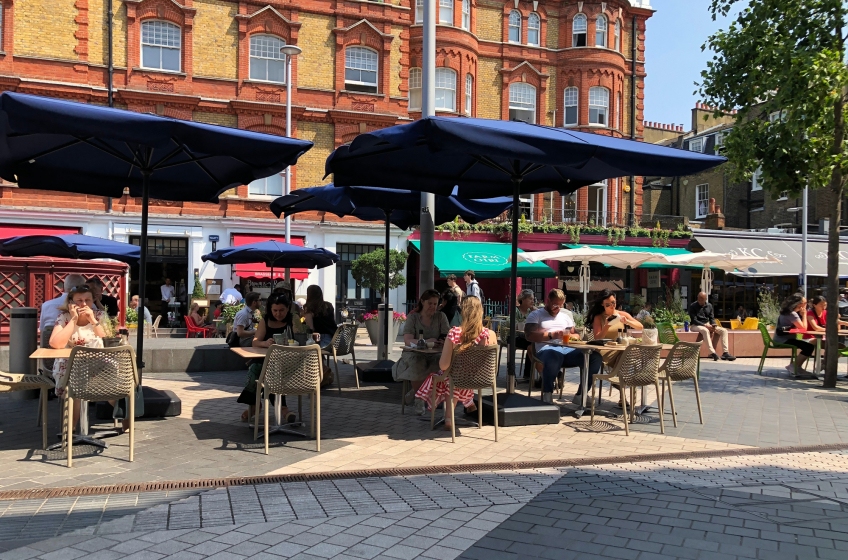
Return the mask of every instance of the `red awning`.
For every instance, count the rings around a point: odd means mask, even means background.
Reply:
[[[242,279],[248,278],[265,279],[270,278],[271,269],[260,262],[253,264],[238,264],[234,265],[234,272]],[[233,234],[232,246],[239,246],[251,243],[272,240],[280,242],[285,242],[285,236],[269,236],[257,234]],[[294,268],[290,270],[290,278],[298,280],[303,280],[308,278],[308,269],[300,268]],[[285,271],[281,268],[274,268],[274,280],[283,280],[285,277]],[[305,246],[305,238],[291,236],[291,245]]]
[[[0,224],[0,239],[18,236],[31,235],[53,235],[76,234],[80,233],[79,228],[65,227],[33,226],[13,224]]]

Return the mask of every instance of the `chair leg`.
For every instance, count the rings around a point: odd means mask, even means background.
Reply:
[[[663,378],[659,378],[661,392],[658,396],[659,413],[662,417],[664,414],[664,396],[666,384],[666,377],[661,377]]]
[[[492,384],[493,394],[493,420],[494,428],[495,442],[499,441],[498,440],[498,413],[497,394],[497,390],[496,381]]]
[[[631,411],[631,415],[630,419],[631,423],[635,423],[636,409],[635,405],[635,401],[636,393],[635,394],[636,387],[630,387],[630,395]]]
[[[664,423],[663,414],[659,414],[661,429],[661,434],[665,434],[664,427]],[[655,379],[654,385],[657,392],[658,395],[659,393],[659,384],[657,380]],[[669,393],[671,396],[671,391]],[[676,422],[676,417],[675,420]]]
[[[590,423],[594,423],[595,407],[595,383],[593,379],[591,390],[591,405],[590,412],[591,410],[590,419]],[[598,380],[599,385],[601,380]],[[599,392],[601,390],[599,387]]]
[[[477,393],[478,399],[477,398],[478,420],[478,429],[482,429],[483,424],[482,411],[482,389],[478,389]]]
[[[704,424],[701,404],[699,387],[699,383],[697,378],[693,379],[694,383],[696,399],[699,414],[700,424]]]
[[[336,379],[338,386],[339,395],[341,395],[341,384],[337,357],[336,350],[337,349],[333,348],[333,354],[334,364]]]
[[[315,436],[315,428],[316,406],[316,399],[314,395],[310,395],[310,409],[311,415],[310,420],[310,436],[314,438]]]
[[[497,360],[498,368],[497,370],[499,373],[501,364],[502,358],[502,354],[504,347],[503,345],[499,345],[498,356],[498,362]]]
[[[73,454],[73,399],[69,397],[67,399],[66,411],[67,417],[66,440],[67,446],[67,467],[72,468]]]
[[[410,387],[411,383],[407,380],[403,380],[402,383],[402,416],[405,412],[405,396],[410,389],[407,388]]]
[[[446,415],[449,410],[451,422],[451,431],[452,443],[455,443],[455,419],[454,400],[453,396],[454,394],[453,381],[449,378],[448,382],[449,386],[449,390],[445,409]]]
[[[621,386],[622,403],[623,411],[623,419],[625,431],[625,435],[629,436],[628,416],[627,399],[625,396],[625,387]]]
[[[256,393],[254,411],[254,442],[258,437],[259,412],[260,408],[260,397],[262,390],[261,383],[257,379],[256,388]],[[250,413],[248,409],[248,422]]]
[[[669,398],[671,409],[673,419],[673,423],[674,427],[677,427],[677,422],[676,411],[673,396],[672,381],[669,377],[668,382],[668,386]]]
[[[43,441],[43,448],[46,449],[48,444],[47,414],[48,398],[48,388],[41,388],[41,411],[41,422]]]
[[[45,398],[45,392],[43,389],[39,391],[39,401],[37,415],[37,419],[36,428],[41,426],[42,415],[41,413]]]
[[[436,389],[436,383],[431,377],[431,390],[430,394],[431,422],[431,431],[435,426],[435,413],[437,396]],[[447,405],[444,406],[447,407]]]
[[[315,395],[315,428],[316,448],[316,452],[320,452],[320,388],[317,388]]]
[[[135,430],[134,422],[135,412],[135,396],[136,390],[134,386],[128,398],[129,430],[129,461],[134,462],[134,452]]]
[[[353,347],[351,350],[351,354],[354,368],[354,372],[356,384],[357,389],[360,389],[360,382],[358,377],[358,373],[356,359],[354,349],[353,351]]]
[[[758,375],[762,375],[762,372],[764,364],[768,351],[768,347],[767,345],[764,349],[758,369]]]
[[[264,446],[265,454],[268,455],[269,453],[269,396],[266,391],[266,394],[264,395],[263,406],[264,436]],[[258,411],[257,414],[258,417]]]

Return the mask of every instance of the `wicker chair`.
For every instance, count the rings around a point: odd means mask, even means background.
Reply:
[[[698,380],[700,353],[700,343],[678,342],[669,352],[665,360],[658,370],[658,378],[662,386],[659,401],[660,414],[664,416],[664,397],[666,382],[668,386],[669,397],[674,426],[677,427],[677,420],[673,396],[672,383],[692,379],[694,383],[696,399],[699,413],[700,423],[704,424],[701,404]]]
[[[329,346],[323,349],[323,355],[327,357],[328,361],[331,355],[334,362],[336,379],[338,383],[339,394],[341,394],[341,385],[337,358],[340,356],[351,355],[353,360],[354,372],[357,390],[361,387],[359,382],[354,348],[358,326],[357,324],[341,324],[337,329]]]
[[[6,392],[30,390],[40,390],[39,411],[40,424],[42,428],[43,444],[43,448],[47,449],[47,414],[48,390],[55,388],[54,380],[50,376],[40,374],[34,375],[14,373],[9,373],[0,371],[0,392]]]
[[[157,315],[152,324],[144,323],[144,327],[146,332],[146,338],[158,338],[158,329],[162,316],[163,315]]]
[[[453,394],[455,389],[466,389],[477,390],[478,428],[482,428],[482,388],[492,388],[493,394],[494,438],[498,442],[497,407],[497,355],[498,349],[493,345],[474,345],[461,351],[457,348],[454,349],[450,366],[443,376],[434,376],[433,380],[430,400],[431,408],[431,428],[435,425],[436,391],[436,383],[446,379],[449,383],[449,397],[445,404],[445,415],[454,418]],[[455,442],[455,420],[451,424],[452,442]]]
[[[72,348],[67,364],[68,375],[64,378],[67,390],[65,406],[66,417],[63,421],[63,441],[67,447],[67,466],[72,468],[73,422],[73,402],[76,398],[82,401],[81,414],[87,414],[85,402],[114,400],[126,398],[128,402],[129,436],[129,462],[134,461],[134,451],[135,429],[134,425],[136,388],[139,382],[134,351],[129,345],[111,348],[99,348],[77,347]]]
[[[626,435],[629,435],[628,415],[631,414],[631,422],[635,420],[635,388],[654,385],[659,400],[660,389],[657,375],[662,347],[661,345],[631,345],[625,349],[615,368],[611,374],[599,374],[594,376],[600,390],[600,382],[606,380],[620,386],[622,395],[623,417],[624,426]],[[593,382],[592,389],[591,421],[594,422],[595,404],[595,386]],[[624,396],[627,388],[630,388],[630,402],[634,405],[632,410],[628,413],[627,400]],[[660,414],[661,433],[664,433],[664,426],[663,415]]]
[[[264,395],[264,434],[265,454],[269,454],[269,395],[301,396],[310,395],[311,421],[311,436],[316,438],[316,452],[320,452],[320,385],[322,373],[322,359],[321,348],[317,345],[310,345],[303,347],[295,347],[276,345],[271,345],[264,361],[262,371],[257,382],[256,401],[257,420],[254,424],[254,439],[258,439],[258,412],[260,408],[260,398]]]

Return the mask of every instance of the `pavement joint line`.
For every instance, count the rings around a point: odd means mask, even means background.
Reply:
[[[134,493],[158,492],[180,490],[217,489],[264,484],[325,481],[425,475],[451,475],[476,472],[578,467],[586,466],[694,459],[805,453],[848,450],[848,444],[843,443],[800,446],[756,447],[748,448],[614,456],[515,462],[444,465],[348,470],[324,472],[199,479],[188,480],[147,482],[94,486],[54,487],[0,491],[0,500],[7,501]]]

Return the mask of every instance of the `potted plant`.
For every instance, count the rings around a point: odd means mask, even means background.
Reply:
[[[119,326],[118,319],[110,317],[108,313],[108,308],[107,308],[100,322],[101,327],[104,331],[105,335],[103,338],[104,347],[115,347],[120,345],[121,339],[118,332]]]
[[[221,311],[220,318],[223,319],[226,325],[226,333],[227,335],[231,332],[234,321],[235,315],[240,311],[243,306],[239,303],[235,304],[224,304]]]
[[[380,337],[379,318],[378,311],[374,310],[363,314],[360,318],[360,322],[364,324],[368,333],[371,343],[376,346],[379,342]],[[406,319],[405,313],[394,312],[392,324],[390,328],[390,340],[395,340],[397,335]]]
[[[766,325],[769,331],[773,331],[780,313],[780,301],[777,295],[773,292],[764,290],[758,294],[758,303],[759,311],[758,315],[760,322]]]
[[[642,336],[642,344],[658,344],[658,330],[652,317],[649,316],[641,321],[643,325]]]
[[[585,333],[585,316],[578,305],[574,305],[572,313],[574,324],[575,333],[583,337]]]
[[[378,249],[360,256],[351,264],[351,276],[361,286],[380,291],[383,296],[383,302],[388,302],[388,290],[405,284],[405,278],[402,273],[407,259],[407,253],[393,249],[389,250],[389,286],[385,286],[385,261],[386,255],[384,249]],[[379,316],[377,311],[363,314],[360,320],[364,323],[369,334],[372,344],[377,345],[379,340]],[[390,328],[390,340],[395,340],[401,323],[407,318],[403,313],[394,312],[392,324]]]

